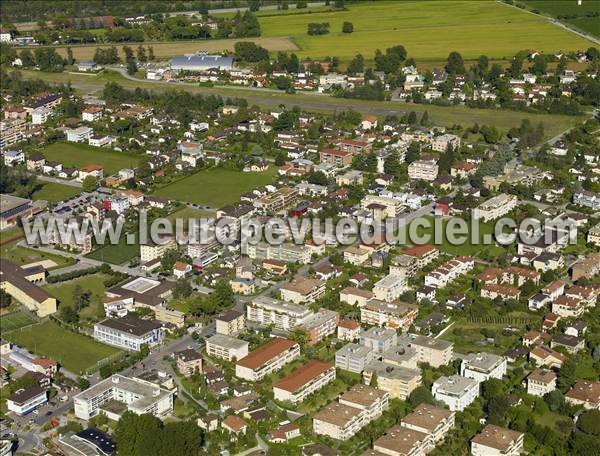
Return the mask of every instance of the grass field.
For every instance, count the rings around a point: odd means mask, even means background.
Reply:
[[[139,243],[131,244],[127,244],[126,236],[122,236],[120,239],[118,244],[105,244],[86,256],[88,257],[97,260],[114,264],[121,264],[126,262],[137,256],[140,254]]]
[[[222,169],[216,169],[204,170],[168,185],[155,192],[156,195],[188,202],[201,204],[216,208],[236,202],[241,194],[249,191],[258,186],[262,186],[273,182],[277,171],[275,167],[270,167],[267,171],[259,173],[245,173]]]
[[[15,313],[4,315],[0,318],[0,334],[6,337],[6,333],[32,324],[36,322],[31,316],[23,312],[15,312]]]
[[[448,107],[398,102],[384,102],[343,99],[311,93],[291,94],[245,90],[233,86],[219,87],[200,87],[196,84],[183,84],[177,84],[177,88],[196,93],[220,95],[224,97],[239,97],[247,99],[249,105],[256,104],[263,108],[277,107],[282,104],[289,106],[297,105],[308,111],[320,112],[329,114],[341,109],[353,109],[363,113],[383,116],[388,115],[401,115],[406,112],[413,111],[420,113],[428,111],[430,120],[437,125],[448,126],[459,124],[470,126],[476,123],[480,125],[492,125],[505,130],[519,126],[522,119],[528,119],[534,124],[543,123],[546,138],[551,138],[580,122],[583,117],[529,113],[506,110],[486,109],[474,109],[461,106],[452,106]],[[47,73],[36,71],[21,70],[22,75],[26,78],[39,79],[56,83],[65,83],[69,81],[83,93],[95,92],[102,89],[106,82],[113,81],[128,89],[142,88],[157,90],[173,89],[173,85],[165,82],[137,81],[129,80],[114,72],[92,76],[63,73]],[[127,154],[112,152],[121,158]],[[58,152],[53,159],[58,159]]]
[[[51,260],[55,262],[58,267],[66,266],[75,263],[75,260],[71,258],[67,258],[60,255],[55,255],[37,250],[19,246],[15,246],[14,243],[3,245],[0,249],[0,257],[10,261],[18,265],[28,264],[44,260]]]
[[[152,46],[156,59],[169,59],[175,55],[180,55],[193,53],[201,51],[208,52],[221,52],[232,51],[236,42],[247,40],[241,39],[224,39],[220,40],[207,40],[185,41],[161,42],[149,42],[141,43],[145,46]],[[259,37],[250,39],[270,51],[292,51],[298,49],[294,42],[286,37]],[[111,43],[93,45],[71,46],[75,59],[80,60],[92,60],[97,47],[101,47],[105,48],[114,45]],[[67,55],[66,47],[57,47],[57,50],[63,57]],[[118,49],[122,59],[125,59],[122,49],[122,44],[113,43]],[[136,48],[140,43],[128,43],[129,46]]]
[[[213,211],[209,211],[186,207],[185,207],[170,214],[167,218],[169,220],[174,224],[176,219],[183,219],[183,228],[186,229],[188,228],[188,223],[189,219],[196,218],[214,218],[217,214]]]
[[[7,338],[13,343],[23,346],[37,354],[52,358],[57,361],[68,370],[76,374],[93,367],[99,361],[120,352],[119,349],[99,343],[88,337],[68,331],[52,321],[48,320],[46,322],[9,333]]]
[[[409,55],[418,61],[444,60],[452,49],[459,52],[467,59],[472,59],[484,54],[492,58],[508,58],[523,49],[533,49],[544,52],[551,52],[587,49],[591,42],[550,23],[544,18],[489,0],[456,1],[452,0],[437,1],[383,1],[348,4],[345,11],[287,15],[285,19],[275,16],[260,18],[262,37],[291,37],[301,50],[296,53],[302,57],[321,58],[327,56],[337,56],[346,61],[360,52],[367,59],[372,58],[375,49],[384,49],[399,44],[404,45]],[[307,34],[307,24],[313,22],[330,22],[330,34],[312,37]],[[343,21],[351,21],[354,26],[354,32],[348,35],[341,32]]]
[[[38,187],[32,195],[32,200],[45,200],[51,202],[57,202],[62,201],[81,192],[81,189],[74,187],[51,182],[38,181],[37,183]]]
[[[579,29],[600,38],[600,17],[586,17],[586,13],[595,13],[600,12],[600,2],[597,0],[583,1],[581,5],[576,5],[576,0],[523,0],[519,1],[532,9],[536,9],[543,13],[547,14],[553,17],[568,15],[575,15],[578,17],[571,19],[560,19],[560,21],[573,26]]]
[[[59,305],[66,305],[73,306],[73,292],[78,285],[85,291],[91,293],[90,301],[89,305],[81,310],[80,315],[82,319],[93,319],[97,314],[98,306],[102,304],[102,300],[106,288],[103,283],[107,276],[102,274],[96,274],[56,284],[44,286],[44,289],[59,301]]]
[[[62,142],[58,142],[44,148],[40,151],[46,159],[60,162],[66,167],[80,167],[89,164],[98,164],[104,167],[104,176],[112,174],[123,168],[135,168],[141,157],[130,153],[114,151],[107,148],[99,148],[83,144]]]

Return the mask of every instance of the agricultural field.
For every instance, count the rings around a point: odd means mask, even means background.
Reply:
[[[346,11],[328,12],[308,14],[291,14],[283,20],[278,16],[259,17],[263,37],[289,37],[302,49],[296,53],[302,57],[321,58],[335,55],[347,61],[359,52],[367,59],[372,59],[375,50],[402,44],[416,61],[444,61],[452,49],[460,52],[465,59],[475,59],[483,53],[492,58],[505,59],[524,49],[533,49],[544,52],[552,52],[587,49],[592,43],[551,23],[546,19],[494,1],[455,1],[446,0],[429,2],[417,1],[396,1],[362,2],[358,4],[348,4]],[[311,37],[307,33],[307,23],[330,22],[330,34]],[[344,21],[353,22],[354,32],[348,35],[341,32]]]
[[[85,291],[91,294],[89,305],[80,310],[80,318],[84,320],[95,320],[99,314],[98,306],[102,306],[102,300],[106,288],[103,281],[109,277],[102,274],[95,274],[56,284],[45,285],[43,288],[51,295],[57,299],[60,305],[64,305],[73,306],[73,292],[78,285]],[[102,308],[102,315],[104,313]]]
[[[57,142],[47,147],[41,148],[41,152],[47,160],[56,161],[61,163],[66,167],[81,167],[88,164],[98,164],[104,167],[104,176],[112,174],[124,168],[135,168],[141,158],[134,154],[116,151],[106,148],[99,148],[83,144],[62,142]]]
[[[69,198],[81,192],[81,189],[76,187],[50,182],[38,181],[37,184],[38,185],[31,197],[32,200],[45,200],[52,203],[59,202]]]
[[[547,14],[555,18],[558,16],[577,16],[566,19],[562,18],[558,20],[600,38],[600,16],[592,17],[585,16],[588,14],[600,13],[600,4],[597,0],[587,1],[582,1],[582,5],[576,5],[576,0],[522,0],[520,2],[532,10],[536,10],[543,14]]]
[[[139,243],[131,244],[127,244],[126,236],[124,234],[120,239],[118,244],[113,244],[107,243],[87,255],[88,258],[91,258],[96,260],[118,265],[127,262],[140,254],[139,247]],[[108,238],[105,239],[108,243]]]
[[[216,52],[233,51],[235,43],[239,41],[245,41],[242,39],[223,39],[221,40],[207,40],[185,41],[161,42],[148,42],[140,43],[145,46],[152,46],[154,51],[155,57],[160,60],[165,59],[169,59],[175,55],[189,54],[201,51],[212,53]],[[287,37],[258,37],[250,40],[272,52],[281,51],[293,51],[299,48],[293,41]],[[111,42],[106,44],[92,45],[71,46],[75,59],[80,60],[92,60],[97,47],[103,47],[112,46]],[[66,47],[56,47],[57,50],[64,58],[67,54]],[[124,59],[124,55],[122,49],[122,44],[115,43],[122,59]],[[127,43],[133,47],[137,47],[138,43]]]
[[[258,173],[247,173],[223,169],[217,169],[203,170],[168,185],[156,191],[155,195],[187,202],[200,204],[215,208],[236,202],[242,194],[251,190],[256,187],[265,185],[274,181],[276,174],[276,167],[270,167],[267,171]]]
[[[97,362],[121,352],[117,348],[99,343],[88,337],[68,331],[51,320],[47,320],[43,323],[11,332],[6,337],[13,343],[24,347],[37,354],[52,358],[57,361],[68,370],[76,374],[96,366]]]

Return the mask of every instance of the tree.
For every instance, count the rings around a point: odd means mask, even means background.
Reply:
[[[419,386],[413,390],[409,396],[408,401],[411,407],[415,407],[422,403],[427,403],[433,405],[435,405],[436,402],[430,390],[424,386]]]
[[[82,182],[82,187],[83,191],[88,192],[92,192],[96,189],[97,183],[96,178],[90,175],[87,175]]]
[[[32,52],[28,49],[25,49],[20,52],[19,57],[21,60],[23,66],[26,67],[30,67],[35,65],[35,60]]]
[[[0,289],[0,308],[5,308],[10,306],[12,302],[12,296],[7,293],[4,289]]]
[[[420,125],[423,126],[427,126],[429,123],[429,116],[428,111],[425,111],[422,115],[420,122]]]
[[[154,61],[155,59],[154,51],[152,46],[148,46],[148,60],[150,61]]]
[[[192,288],[190,282],[184,278],[180,278],[182,279],[177,280],[174,287],[173,296],[176,298],[184,298],[189,297],[192,293]]]
[[[67,65],[73,65],[75,61],[71,47],[68,47],[67,50]]]
[[[208,3],[206,0],[202,0],[199,5],[199,13],[203,16],[207,16],[209,13],[209,8]]]
[[[408,115],[408,116],[407,120],[410,125],[416,125],[417,123],[417,116],[415,112],[413,111],[411,111]]]
[[[562,365],[558,377],[558,386],[561,391],[564,392],[570,388],[574,384],[576,380],[576,372],[577,364],[576,360],[572,358],[568,358]]]
[[[90,382],[84,377],[79,377],[78,380],[78,387],[82,392],[90,387]]]
[[[353,23],[351,22],[345,21],[343,24],[342,31],[343,33],[347,33],[348,34],[353,32],[354,30]]]
[[[355,74],[360,73],[364,72],[364,58],[361,54],[357,54],[352,60],[349,64],[347,68],[347,73],[350,75],[357,75]]]
[[[597,436],[600,435],[600,410],[588,410],[581,413],[577,422],[577,427],[582,431],[588,434]]]
[[[553,412],[558,412],[564,407],[565,403],[565,399],[563,394],[558,390],[554,390],[546,395],[544,398],[549,408]]]
[[[390,174],[396,177],[400,175],[402,169],[398,153],[393,151],[386,159],[384,163],[384,171],[386,174]]]
[[[60,319],[66,323],[73,324],[77,323],[79,320],[79,316],[75,309],[70,305],[64,304],[60,306]]]
[[[138,70],[137,65],[135,59],[132,59],[127,62],[127,73],[130,75],[134,75],[137,71]]]
[[[137,59],[138,61],[144,63],[148,61],[145,49],[142,45],[139,45],[137,49]]]
[[[248,0],[248,2],[249,10],[253,12],[259,11],[260,7],[260,0]]]
[[[447,61],[446,70],[449,74],[464,74],[465,72],[464,62],[462,57],[460,53],[454,51],[449,54]]]

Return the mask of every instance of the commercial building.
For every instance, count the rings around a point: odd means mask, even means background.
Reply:
[[[229,310],[215,316],[216,328],[216,333],[234,337],[245,330],[245,313],[234,310]]]
[[[374,358],[374,351],[369,347],[362,345],[352,343],[346,345],[338,350],[335,355],[335,364],[336,368],[347,370],[351,372],[358,373],[363,372],[366,367]]]
[[[311,360],[306,364],[297,369],[283,379],[273,385],[273,391],[275,399],[281,401],[288,401],[294,404],[301,402],[311,394],[333,381],[336,377],[336,371],[334,366],[328,363],[317,360]]]
[[[514,195],[504,193],[491,198],[477,207],[473,209],[473,218],[485,222],[497,219],[507,214],[515,208],[518,204],[518,198]]]
[[[436,399],[445,403],[451,411],[462,411],[476,399],[479,395],[479,382],[473,379],[455,375],[449,377],[444,376],[435,381],[432,386],[432,394]]]
[[[260,324],[266,326],[273,324],[277,329],[284,330],[290,330],[304,322],[312,313],[308,307],[298,304],[283,301],[265,296],[258,296],[248,303],[246,307],[247,317],[248,321]]]
[[[315,279],[301,278],[297,278],[288,283],[287,283],[280,287],[281,298],[287,302],[291,302],[295,304],[307,303],[311,303],[323,296],[325,292],[325,281]]]
[[[144,320],[132,315],[128,315],[121,318],[110,318],[95,324],[93,338],[101,342],[127,350],[140,351],[143,345],[152,346],[161,342],[164,336],[164,330],[161,323],[155,320]]]
[[[315,434],[325,435],[338,440],[347,440],[372,421],[380,417],[389,406],[389,393],[365,385],[359,384],[354,386],[340,397],[338,402],[332,402],[317,413],[313,419],[313,430]]]
[[[180,56],[176,56],[171,59],[170,64],[171,69],[175,71],[205,72],[209,70],[230,71],[233,69],[233,56],[211,55],[202,53]]]
[[[31,311],[36,313],[40,317],[44,317],[56,312],[57,308],[57,301],[45,289],[41,288],[37,285],[45,280],[45,272],[43,268],[34,268],[24,269],[7,260],[0,259],[0,288]]]
[[[523,452],[524,448],[524,434],[519,432],[493,425],[488,424],[484,429],[471,440],[471,454],[474,456],[517,456]]]
[[[10,395],[6,400],[8,410],[22,416],[31,412],[48,402],[46,389],[38,386],[35,386],[30,388],[17,390],[14,394]]]
[[[505,357],[483,352],[466,355],[462,360],[460,368],[460,375],[477,380],[478,382],[482,382],[492,378],[500,379],[507,373],[507,360]]]
[[[130,411],[139,415],[148,413],[160,418],[170,414],[173,410],[174,392],[159,385],[139,378],[130,378],[119,374],[115,374],[73,397],[75,414],[78,419],[87,420],[103,412],[110,419],[117,421],[125,411]]]
[[[249,381],[258,381],[262,379],[266,376],[281,369],[284,365],[292,361],[300,356],[300,347],[298,343],[284,338],[273,338],[268,342],[259,347],[243,358],[238,360],[236,364],[236,376]]]
[[[16,225],[22,218],[27,219],[33,215],[33,208],[31,200],[23,198],[21,198],[6,194],[0,194],[0,231]]]
[[[248,342],[229,336],[221,334],[216,334],[211,337],[206,339],[206,350],[208,355],[228,361],[238,360],[248,356]]]
[[[451,362],[453,357],[453,343],[440,339],[420,335],[404,334],[398,338],[398,344],[417,349],[418,363],[426,363],[435,368],[445,365]]]

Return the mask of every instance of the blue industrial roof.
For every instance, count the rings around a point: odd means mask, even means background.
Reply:
[[[183,69],[188,68],[192,69],[231,68],[233,65],[233,57],[229,56],[199,54],[195,55],[176,56],[171,59],[171,67],[175,69]]]
[[[107,434],[100,431],[94,428],[90,428],[76,434],[76,436],[90,443],[95,446],[103,453],[108,455],[113,454],[116,450],[116,445]]]

